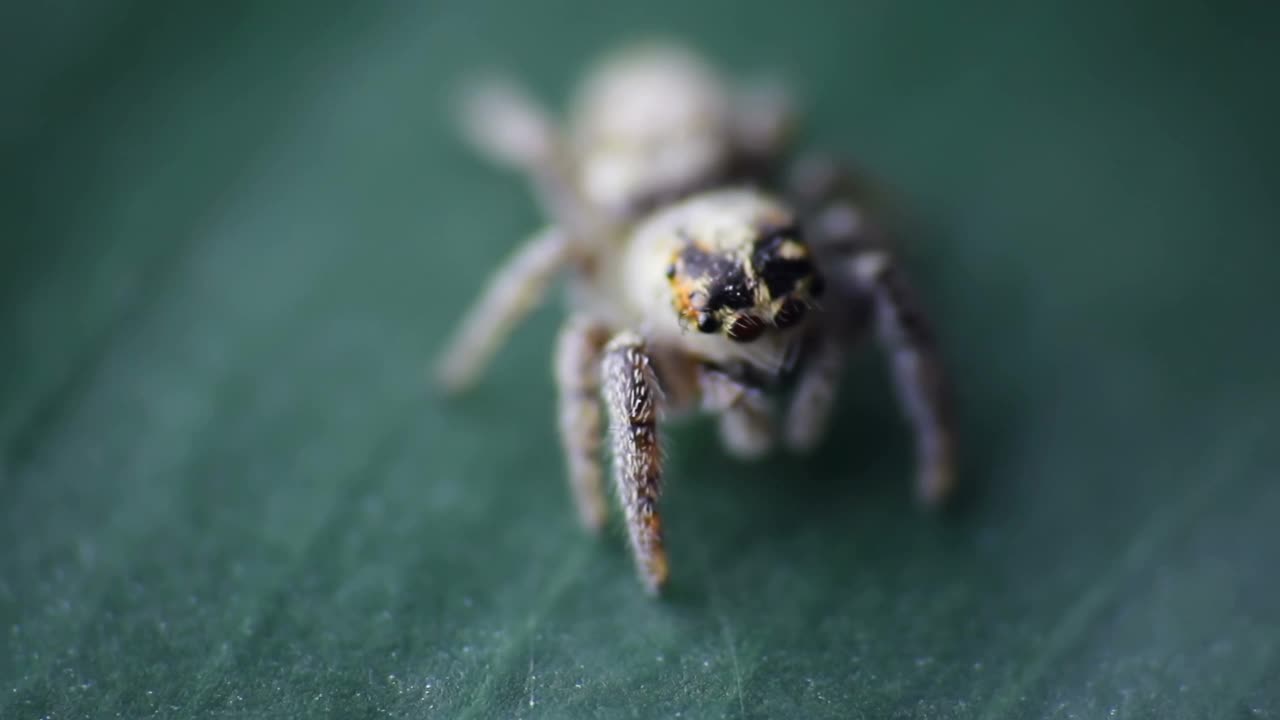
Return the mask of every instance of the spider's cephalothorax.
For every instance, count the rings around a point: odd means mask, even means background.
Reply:
[[[805,321],[823,288],[822,276],[792,212],[779,201],[756,190],[732,188],[705,192],[655,211],[634,225],[630,238],[601,281],[630,306],[630,323],[644,328],[648,337],[666,344],[672,344],[723,368],[744,363],[768,376],[777,375],[794,359]]]
[[[529,172],[556,223],[527,242],[495,276],[447,350],[440,367],[440,382],[454,391],[473,383],[504,337],[538,300],[559,270],[570,267],[570,316],[557,341],[554,366],[560,405],[560,433],[581,520],[594,530],[605,520],[601,442],[608,429],[616,484],[641,578],[652,592],[660,588],[669,576],[658,503],[664,474],[657,424],[695,410],[717,415],[722,440],[731,454],[748,459],[769,451],[778,435],[791,450],[809,450],[823,434],[846,357],[863,336],[874,330],[885,349],[904,410],[917,435],[919,496],[930,504],[941,500],[953,485],[953,441],[947,388],[932,334],[905,280],[839,173],[813,162],[785,188],[761,189],[765,177],[738,177],[727,171],[740,157],[780,158],[784,106],[774,105],[756,116],[728,112],[732,93],[687,51],[651,48],[627,54],[592,77],[578,103],[571,135],[561,140],[546,117],[509,89],[485,91],[469,112],[473,139],[494,156]],[[786,397],[778,397],[779,377],[793,375]]]

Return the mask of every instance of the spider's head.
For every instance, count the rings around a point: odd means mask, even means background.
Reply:
[[[793,219],[771,207],[764,213],[730,213],[685,230],[667,269],[675,310],[683,326],[705,335],[719,335],[737,344],[750,344],[772,336],[780,336],[803,324],[824,287],[811,253]]]

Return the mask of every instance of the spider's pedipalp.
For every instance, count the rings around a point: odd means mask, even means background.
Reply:
[[[741,460],[753,460],[764,456],[772,449],[774,442],[774,430],[772,418],[772,406],[766,394],[757,388],[750,387],[724,373],[713,368],[702,366],[699,375],[699,383],[703,401],[703,411],[718,415],[718,423],[722,444],[729,453]]]
[[[612,443],[614,473],[618,496],[624,508],[629,537],[640,577],[649,591],[655,593],[665,584],[669,574],[658,504],[661,492],[662,456],[657,427],[661,404],[661,392],[651,360],[640,337],[630,332],[623,332],[609,342],[605,350],[601,370],[604,400],[609,414],[609,430]]]
[[[786,412],[784,438],[787,449],[803,453],[812,450],[822,438],[828,425],[831,413],[848,357],[848,345],[836,338],[828,335],[819,340],[814,348],[810,351],[791,396]]]

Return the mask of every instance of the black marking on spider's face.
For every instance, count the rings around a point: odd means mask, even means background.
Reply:
[[[704,281],[706,285],[705,303],[697,309],[713,315],[723,309],[740,310],[752,307],[755,303],[754,293],[747,274],[739,260],[731,255],[706,251],[690,241],[679,253],[682,273],[687,277]]]
[[[791,294],[804,279],[811,279],[810,287],[815,288],[817,275],[807,248],[801,239],[799,228],[793,225],[765,228],[753,249],[751,261],[755,273],[765,285],[771,297],[778,298]]]
[[[820,281],[808,249],[795,225],[779,225],[761,228],[758,238],[747,238],[747,242],[720,248],[696,240],[687,233],[679,233],[682,242],[666,270],[672,292],[673,305],[683,324],[705,334],[721,333],[734,342],[752,343],[773,328],[784,330],[798,326],[804,321],[813,299],[820,290]]]

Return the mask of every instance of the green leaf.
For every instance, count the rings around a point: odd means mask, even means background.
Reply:
[[[760,718],[1280,717],[1280,483],[1280,334],[1275,318],[1277,143],[1271,6],[1012,4],[1005,8],[897,3],[643,3],[607,10],[588,4],[346,7],[296,2],[179,8],[156,1],[4,10],[2,344],[0,382],[0,717]],[[476,393],[447,403],[426,386],[425,365],[497,260],[539,221],[519,181],[486,168],[460,146],[445,100],[468,69],[509,66],[554,99],[594,54],[644,28],[675,28],[739,73],[780,68],[812,111],[805,142],[853,158],[885,183],[912,266],[938,322],[962,399],[965,495],[947,514],[920,513],[910,501],[910,445],[873,352],[851,368],[832,437],[814,457],[741,464],[725,458],[704,424],[672,429],[666,508],[674,576],[670,596],[658,602],[641,593],[617,527],[596,541],[577,530],[555,440],[548,349],[562,309],[549,306],[518,331]]]

